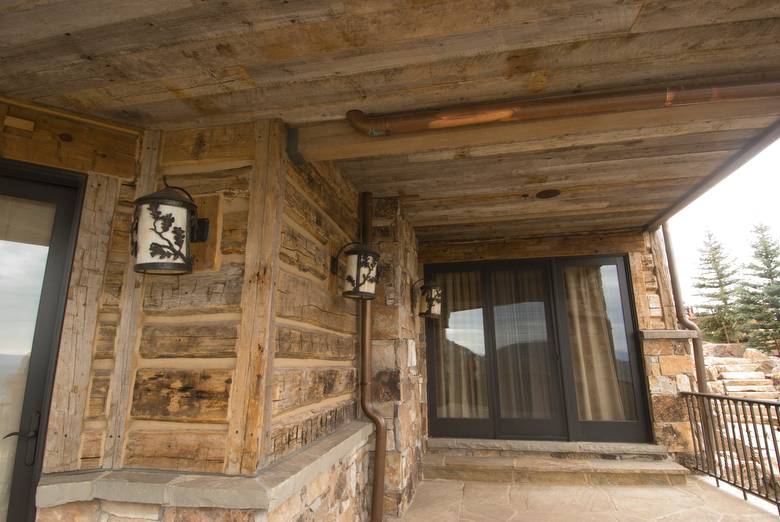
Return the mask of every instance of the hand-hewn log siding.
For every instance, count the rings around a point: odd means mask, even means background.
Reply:
[[[254,168],[255,124],[187,130],[163,133],[156,178],[167,174],[172,184],[183,187],[202,202],[210,202],[210,243],[199,251],[201,257],[192,274],[181,276],[145,276],[143,287],[143,317],[141,321],[129,417],[124,435],[122,466],[163,469],[217,472],[225,471],[230,399],[234,389],[234,369],[241,317],[241,306],[245,283],[245,258],[250,192],[249,180]],[[165,429],[147,425],[164,420]],[[210,428],[193,430],[193,422]]]
[[[274,415],[321,401],[327,398],[340,396],[355,390],[357,368],[351,367],[339,367],[321,368],[277,368],[273,374],[272,401],[272,411]]]
[[[330,257],[345,243],[355,240],[358,226],[357,193],[331,164],[318,164],[289,169],[280,250],[280,270],[276,293],[276,326],[274,344],[275,365],[270,390],[272,421],[265,459],[270,462],[325,435],[355,415],[357,328],[357,304],[341,296],[340,278],[331,274],[329,268]]]
[[[70,293],[90,312],[72,328],[80,357],[70,388],[80,399],[66,408],[55,407],[47,454],[47,471],[107,467],[131,467],[252,474],[261,465],[319,438],[356,415],[357,357],[357,303],[341,298],[340,280],[329,273],[329,259],[342,245],[357,238],[357,192],[331,165],[309,165],[294,169],[283,155],[284,131],[279,124],[260,123],[225,127],[164,132],[156,149],[150,140],[140,163],[143,181],[135,186],[104,176],[91,174],[80,238],[73,283],[87,282],[83,292]],[[160,186],[162,174],[201,200],[213,202],[211,214],[215,243],[201,251],[204,261],[193,274],[178,276],[140,276],[133,273],[129,248],[132,201],[136,196]],[[276,373],[269,364],[273,354],[278,358]],[[81,259],[89,274],[78,276]],[[256,297],[244,294],[250,284]],[[55,402],[69,393],[55,393]]]
[[[140,349],[141,356],[149,359],[176,357],[207,358],[234,357],[238,326],[237,321],[188,324],[145,324],[142,330]]]
[[[357,341],[354,335],[349,334],[345,335],[326,331],[294,327],[277,323],[275,331],[275,341],[274,348],[276,357],[285,358],[340,360],[354,360],[357,355]]]
[[[232,374],[232,370],[194,370],[142,369],[137,370],[133,391],[131,417],[139,419],[187,421],[200,422],[223,422],[227,420],[227,406]]]
[[[145,286],[144,310],[147,314],[182,315],[203,313],[236,312],[240,310],[240,306],[244,269],[243,264],[233,263],[225,263],[219,272],[203,272],[177,276],[158,276],[147,278]]]
[[[95,174],[88,178],[65,313],[59,351],[58,371],[55,378],[44,462],[46,471],[61,471],[78,467],[78,449],[80,442],[81,425],[90,385],[90,369],[93,345],[101,322],[99,318],[101,295],[104,291],[108,268],[107,264],[112,236],[112,226],[120,188],[119,180]]]
[[[154,430],[139,429],[128,432],[128,438],[125,448],[124,464],[129,467],[188,471],[221,472],[224,460],[224,441],[226,434],[224,430],[196,430],[186,431],[173,429],[165,430],[158,429]]]

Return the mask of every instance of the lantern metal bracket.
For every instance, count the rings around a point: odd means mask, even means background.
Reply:
[[[411,293],[411,310],[417,310],[418,301],[419,297],[416,288],[419,283],[424,283],[424,279],[422,278],[413,282],[410,289]]]
[[[209,229],[209,225],[210,223],[208,218],[197,218],[194,225],[191,230],[190,237],[190,243],[199,243],[208,241]]]
[[[335,256],[332,256],[330,260],[330,272],[334,275],[338,275],[338,260],[341,255],[344,251],[347,248],[354,245],[360,245],[360,242],[349,242],[341,247]]]
[[[195,216],[191,222],[189,242],[191,243],[200,243],[208,241],[209,225],[209,218],[197,218],[197,206],[195,206]],[[194,199],[188,191],[182,187],[177,186],[173,186],[168,183],[168,176],[162,176],[163,185],[167,188],[169,188],[183,192],[194,205]]]

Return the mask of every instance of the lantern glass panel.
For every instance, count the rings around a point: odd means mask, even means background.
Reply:
[[[343,289],[343,295],[347,297],[370,299],[374,297],[376,292],[377,274],[377,269],[379,256],[377,254],[367,250],[352,250],[347,252],[346,259],[347,265]]]
[[[422,295],[420,300],[419,315],[425,317],[429,317],[436,318],[441,316],[442,291],[440,287],[436,286],[423,286],[421,290]]]
[[[192,263],[189,254],[189,216],[187,207],[150,201],[138,205],[136,240],[137,249],[136,256],[136,271],[147,273],[171,274],[191,273]]]

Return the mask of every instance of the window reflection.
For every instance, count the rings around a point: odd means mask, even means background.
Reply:
[[[442,318],[437,325],[435,355],[437,418],[488,418],[487,377],[480,272],[451,272],[437,275],[437,281],[443,289]]]

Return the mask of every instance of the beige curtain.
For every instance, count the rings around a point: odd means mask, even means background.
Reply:
[[[612,340],[612,330],[608,314],[600,266],[571,266],[566,268],[564,273],[570,338],[579,416],[580,420],[593,421],[607,421],[626,420],[626,414],[619,384]]]
[[[531,269],[527,270],[497,271],[493,275],[493,284],[495,328],[497,355],[499,400],[501,418],[538,419],[548,419],[552,417],[550,347],[548,342],[545,303],[547,278],[542,270]]]
[[[485,418],[489,417],[487,391],[487,372],[485,359],[481,285],[479,272],[452,272],[438,275],[438,281],[443,289],[442,318],[439,322],[436,338],[436,383],[437,417],[442,418]]]

